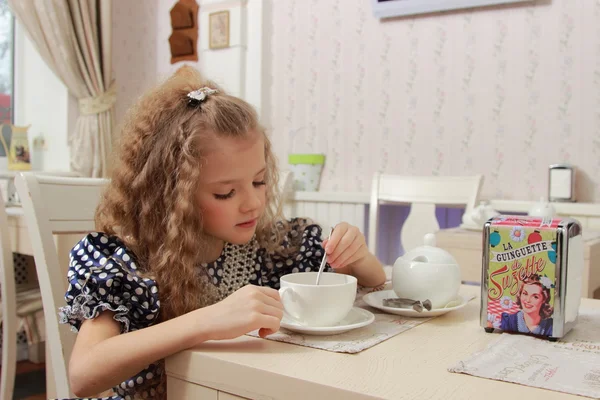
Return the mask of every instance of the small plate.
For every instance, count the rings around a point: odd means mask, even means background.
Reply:
[[[280,326],[294,332],[313,335],[330,335],[339,334],[371,324],[374,320],[375,316],[371,312],[354,306],[343,320],[332,326],[324,327],[313,327],[301,325],[284,317],[281,322]]]
[[[378,291],[366,294],[363,297],[364,302],[368,305],[384,311],[388,313],[410,317],[428,318],[445,314],[445,313],[463,308],[468,302],[470,298],[460,295],[450,303],[456,302],[456,305],[450,307],[435,309],[429,311],[425,310],[418,312],[412,309],[404,308],[388,307],[383,305],[383,299],[390,298],[396,298],[398,297],[393,290],[387,290],[383,291]]]

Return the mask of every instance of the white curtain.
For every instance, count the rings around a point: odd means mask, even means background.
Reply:
[[[108,175],[108,156],[112,149],[114,122],[114,106],[116,99],[115,83],[112,77],[112,39],[111,35],[112,15],[112,0],[8,0],[12,11],[25,30],[46,63],[79,101],[79,114],[74,131],[69,132],[70,162],[72,170],[85,176],[103,177]]]

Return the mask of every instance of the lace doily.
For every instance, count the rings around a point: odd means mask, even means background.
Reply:
[[[206,272],[208,278],[217,288],[220,300],[225,298],[240,288],[246,285],[251,281],[257,279],[257,274],[260,270],[260,266],[256,261],[258,246],[256,239],[254,237],[251,241],[243,245],[238,245],[226,243],[222,253],[218,261],[223,259],[223,269],[215,269],[207,263],[200,264]]]

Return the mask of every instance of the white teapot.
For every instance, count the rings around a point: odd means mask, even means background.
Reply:
[[[392,287],[398,297],[421,301],[430,300],[433,309],[442,308],[457,297],[461,282],[460,269],[455,259],[443,249],[436,247],[434,234],[426,234],[424,238],[424,245],[409,251],[395,261],[392,272]]]
[[[554,216],[556,212],[554,206],[550,203],[543,197],[541,197],[539,202],[534,204],[527,214],[530,216],[534,216],[546,218],[550,218]]]
[[[467,226],[483,228],[484,223],[490,219],[499,215],[500,213],[493,208],[489,203],[485,201],[481,201],[480,204],[468,213],[464,213],[462,219],[463,224]]]

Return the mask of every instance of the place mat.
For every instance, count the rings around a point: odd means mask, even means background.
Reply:
[[[375,320],[367,326],[339,334],[323,336],[310,335],[293,332],[283,328],[264,339],[290,343],[334,352],[349,353],[353,354],[369,348],[401,333],[409,330],[435,317],[427,318],[411,318],[385,313],[369,306],[361,299],[364,295],[376,290],[386,290],[391,289],[391,283],[387,282],[385,286],[376,289],[370,288],[362,288],[358,293],[354,306],[366,309],[375,315]],[[247,335],[258,337],[258,332],[254,331]]]
[[[578,324],[561,340],[555,342],[524,335],[503,333],[483,350],[475,353],[465,360],[448,369],[450,372],[466,374],[490,379],[503,381],[583,396],[600,399],[600,339],[600,310],[585,310],[580,312]]]

